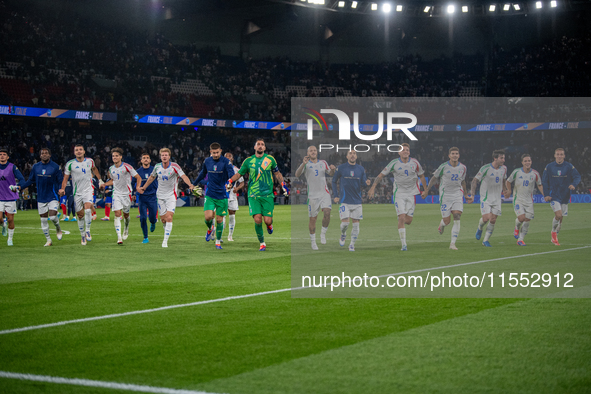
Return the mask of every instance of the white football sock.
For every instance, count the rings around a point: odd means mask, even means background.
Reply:
[[[328,227],[322,227],[321,230],[321,235],[325,235],[328,229]]]
[[[523,222],[520,222],[519,219],[516,219],[515,222],[515,228],[516,230],[520,230],[520,229],[523,224]]]
[[[553,218],[552,225],[552,232],[557,232],[558,224],[559,226],[559,221],[555,218]]]
[[[114,219],[114,225],[118,239],[122,238],[121,237],[121,217],[117,217],[117,215]]]
[[[80,232],[82,236],[85,236],[85,226],[83,218],[82,219],[76,216],[77,218],[77,223],[79,227]]]
[[[349,225],[349,223],[347,222],[341,222],[340,229],[341,227],[341,234],[344,235],[346,234],[347,229]]]
[[[128,217],[129,218],[124,218],[125,228],[125,230],[129,230],[128,229],[130,222],[130,218]]]
[[[41,217],[41,227],[44,234],[48,242],[52,241],[49,233],[49,227],[48,218],[46,217]]]
[[[164,237],[164,242],[167,242],[171,233],[173,223],[171,222],[167,222],[165,226]]]
[[[523,241],[526,234],[527,234],[529,227],[530,222],[526,221],[527,222],[524,222],[520,230],[519,237],[518,241]]]
[[[92,213],[91,209],[85,209],[85,217],[86,231],[89,232],[90,232],[90,230],[92,222]]]
[[[16,229],[8,229],[8,240],[12,240],[13,238],[14,230]]]
[[[482,218],[481,217],[479,221],[478,228],[481,232],[482,231],[487,222],[484,222]]]
[[[229,215],[229,235],[230,237],[233,235],[235,224],[235,215]]]
[[[406,230],[405,228],[401,228],[399,229],[398,230],[399,234],[402,245],[403,246],[407,245],[406,244]]]
[[[57,231],[59,232],[61,229],[59,222],[60,222],[58,217],[56,216],[50,216],[49,219],[55,226]]]
[[[312,242],[315,242],[316,241],[315,234],[314,232],[314,234],[310,234],[310,238]]]
[[[351,236],[351,240],[350,245],[354,245],[358,237],[359,233],[359,225],[360,223],[358,221],[357,223],[353,223],[352,228]]]
[[[441,227],[446,227],[447,225],[447,223],[446,225],[443,219],[441,219],[440,224]]]
[[[459,235],[460,229],[460,220],[454,220],[453,227],[452,225],[451,240],[451,244],[455,244]]]
[[[485,236],[483,242],[487,242],[490,238],[494,230],[495,224],[489,223],[487,227]]]

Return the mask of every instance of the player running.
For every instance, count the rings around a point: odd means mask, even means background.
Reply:
[[[158,180],[157,197],[161,220],[164,226],[164,237],[162,245],[163,248],[168,247],[167,243],[172,230],[173,218],[176,206],[177,195],[176,192],[178,181],[180,177],[193,191],[194,187],[190,180],[185,174],[178,164],[170,161],[171,155],[170,149],[163,147],[160,151],[160,156],[161,162],[155,166],[150,176],[143,186],[138,189],[138,192],[143,193],[150,185],[153,181]]]
[[[0,149],[0,220],[2,223],[2,236],[8,236],[7,243],[8,246],[13,246],[13,238],[15,226],[14,221],[14,216],[17,211],[16,202],[19,198],[19,194],[16,185],[16,179],[20,184],[24,184],[25,180],[22,174],[14,164],[8,162],[9,157],[8,150],[4,149]],[[4,221],[5,214],[7,221]]]
[[[316,231],[316,223],[318,214],[322,209],[323,215],[320,239],[321,244],[326,244],[326,234],[330,222],[331,206],[331,197],[326,182],[326,176],[333,176],[337,167],[333,165],[328,165],[326,161],[318,159],[317,149],[314,145],[307,148],[307,156],[303,157],[303,162],[296,171],[295,176],[299,178],[302,174],[305,176],[308,188],[308,199],[309,229],[311,241],[311,249],[318,250],[315,233]]]
[[[484,165],[479,171],[473,180],[471,186],[471,195],[474,195],[478,183],[482,182],[480,189],[480,207],[482,216],[479,222],[477,231],[475,236],[478,241],[480,239],[485,225],[490,221],[487,227],[485,236],[482,244],[487,247],[491,247],[489,240],[493,232],[497,217],[501,215],[502,193],[508,198],[510,194],[505,181],[507,177],[507,168],[503,165],[505,161],[505,152],[502,150],[495,150],[492,155],[494,161],[490,164]]]
[[[215,239],[216,237],[215,245],[216,249],[222,249],[221,245],[221,241],[223,230],[223,218],[228,214],[228,193],[225,186],[226,181],[235,174],[234,168],[229,160],[225,157],[221,156],[222,150],[220,144],[216,142],[210,145],[210,157],[205,159],[200,173],[194,183],[198,184],[208,176],[208,184],[204,204],[204,211],[205,223],[208,229],[205,240],[209,242],[213,233],[212,229],[214,218],[216,222]]]
[[[448,152],[449,161],[440,165],[434,173],[427,187],[422,194],[422,199],[426,198],[430,189],[435,183],[440,182],[439,192],[440,200],[440,207],[442,218],[438,228],[439,233],[443,234],[445,227],[449,225],[453,215],[454,222],[451,235],[451,242],[449,248],[453,250],[457,250],[456,243],[460,230],[460,221],[463,210],[463,198],[465,198],[467,203],[472,203],[474,199],[473,195],[468,195],[465,180],[467,172],[466,166],[459,162],[460,155],[458,147],[451,147]]]
[[[118,240],[116,244],[121,245],[128,237],[132,191],[131,185],[132,183],[132,177],[136,179],[136,190],[141,194],[140,186],[142,181],[135,169],[131,165],[122,162],[123,154],[123,150],[117,147],[111,150],[112,158],[114,165],[110,167],[108,171],[110,180],[105,182],[103,186],[113,186],[113,210],[115,215],[114,224]],[[121,231],[121,226],[122,214],[123,216],[125,225],[123,235]]]
[[[365,183],[369,187],[371,183],[367,178],[365,170],[361,165],[356,164],[357,154],[353,149],[347,153],[347,163],[342,164],[337,168],[332,180],[332,189],[335,203],[340,202],[339,213],[341,221],[341,235],[339,241],[339,246],[345,246],[346,233],[350,220],[352,220],[352,227],[349,251],[355,251],[355,243],[359,234],[359,223],[362,218],[362,202],[361,189]],[[337,186],[340,179],[340,188]]]
[[[559,246],[557,235],[561,228],[562,221],[564,216],[568,216],[568,204],[570,200],[571,193],[581,181],[581,176],[574,166],[570,163],[565,161],[565,152],[563,148],[556,148],[554,156],[556,160],[546,166],[542,177],[543,191],[545,201],[550,203],[555,215],[552,223],[551,240],[553,244]]]
[[[415,206],[415,195],[420,194],[420,188],[418,182],[419,176],[424,189],[427,183],[424,176],[424,172],[420,164],[416,159],[410,158],[410,145],[403,142],[401,151],[399,152],[400,158],[391,161],[376,178],[368,193],[368,198],[372,199],[377,185],[384,177],[391,173],[394,175],[393,196],[398,219],[398,230],[402,246],[401,251],[407,251],[406,234],[405,225],[409,225],[412,223]]]
[[[62,172],[57,164],[51,160],[51,151],[47,148],[41,148],[40,153],[41,161],[33,165],[28,180],[22,184],[19,185],[19,189],[25,189],[35,182],[37,189],[38,210],[41,220],[41,226],[47,242],[44,246],[52,246],[52,242],[49,231],[49,226],[48,219],[52,222],[56,228],[58,241],[62,239],[62,232],[57,214],[59,209],[59,205],[57,192],[62,184],[63,178]]]
[[[61,196],[65,195],[65,189],[68,181],[71,175],[74,190],[73,192],[75,208],[78,218],[77,220],[81,236],[81,244],[85,246],[87,242],[92,240],[90,230],[92,222],[92,214],[94,190],[93,191],[92,177],[93,173],[99,180],[99,188],[103,183],[99,172],[96,167],[93,159],[84,157],[85,153],[83,145],[77,144],[74,148],[75,159],[68,161],[65,167],[64,176],[59,194]]]
[[[515,223],[514,236],[517,240],[517,245],[525,247],[524,238],[528,231],[530,222],[534,217],[533,193],[537,185],[543,194],[543,189],[541,181],[541,177],[537,171],[532,168],[532,160],[530,154],[523,154],[521,158],[523,167],[514,170],[506,181],[507,185],[507,189],[511,192],[511,183],[515,182],[515,187],[513,193],[513,205],[515,213],[517,217]]]
[[[150,222],[150,232],[154,231],[156,226],[158,209],[156,193],[157,193],[158,183],[159,182],[155,181],[144,190],[144,192],[137,195],[137,199],[140,216],[140,222],[144,238],[142,243],[149,243],[147,222],[148,218]],[[155,168],[151,164],[151,156],[147,153],[143,153],[141,157],[141,166],[136,170],[143,182],[145,184]]]
[[[243,177],[240,177],[236,183],[235,181],[233,188],[230,190],[228,200],[228,231],[229,229],[228,237],[228,241],[233,241],[233,234],[236,222],[235,214],[239,209],[237,194],[245,185]],[[229,160],[232,165],[234,169],[234,174],[238,173],[239,168],[233,165],[233,160],[234,158],[232,152],[227,152],[224,156]],[[223,221],[223,226],[225,230],[226,224],[226,216],[224,216]]]
[[[264,238],[262,226],[263,221],[266,223],[268,234],[272,234],[273,230],[274,197],[273,190],[274,185],[273,176],[280,183],[285,196],[289,195],[289,191],[282,175],[279,171],[276,160],[272,156],[265,153],[266,147],[264,139],[260,138],[256,141],[254,148],[255,154],[245,159],[238,173],[234,174],[228,181],[226,185],[226,191],[231,190],[234,182],[247,173],[249,174],[248,192],[249,214],[253,217],[255,224],[255,230],[260,244],[259,251],[266,251],[266,245]]]

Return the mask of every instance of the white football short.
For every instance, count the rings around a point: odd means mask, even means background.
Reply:
[[[442,218],[446,218],[451,216],[452,211],[458,211],[463,212],[463,197],[457,196],[453,196],[449,197],[444,197],[440,202],[440,207]]]
[[[494,215],[499,216],[501,215],[501,202],[489,203],[491,202],[485,201],[487,202],[481,202],[480,205],[481,214],[483,215],[491,213]]]
[[[527,203],[519,202],[515,201],[514,204],[514,209],[516,216],[526,215],[525,216],[526,218],[530,220],[534,218],[534,207],[533,202]]]
[[[395,200],[394,202],[396,210],[398,216],[404,214],[412,217],[414,213],[415,207],[415,195],[406,195],[396,194]]]
[[[363,219],[362,212],[362,204],[351,204],[341,203],[339,210],[340,219],[342,220],[350,218],[357,220]]]
[[[319,198],[311,199],[308,200],[308,207],[309,217],[317,217],[321,210],[326,208],[331,209],[331,199],[328,193]]]
[[[171,212],[174,214],[176,206],[176,198],[172,197],[173,198],[168,198],[162,199],[158,198],[158,205],[159,211],[161,216],[167,213],[167,212]]]
[[[130,212],[131,204],[131,195],[113,195],[112,198],[112,209],[113,211],[117,211],[121,210],[122,212],[126,214]]]
[[[16,214],[17,210],[16,201],[0,201],[0,212],[4,213],[5,212],[11,214]]]
[[[554,212],[561,211],[562,211],[562,216],[568,216],[568,204],[561,204],[560,202],[556,201],[551,201],[550,203],[552,208]]]
[[[239,210],[239,207],[237,199],[234,199],[230,200],[229,198],[228,203],[228,210],[237,211]]]
[[[50,211],[58,211],[59,207],[59,203],[56,199],[46,203],[38,203],[38,213],[41,215],[46,213]]]
[[[93,203],[94,198],[93,191],[88,191],[90,192],[78,194],[74,196],[75,207],[75,211],[78,212],[84,210],[84,204],[87,203]]]

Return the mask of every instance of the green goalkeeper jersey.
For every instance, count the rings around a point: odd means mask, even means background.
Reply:
[[[249,174],[248,189],[248,197],[274,197],[273,188],[274,182],[272,173],[279,171],[277,167],[277,163],[273,156],[271,156],[265,153],[262,157],[251,156],[244,160],[239,171],[241,175]]]

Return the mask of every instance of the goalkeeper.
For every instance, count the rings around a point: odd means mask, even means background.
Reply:
[[[273,174],[282,187],[283,194],[286,196],[290,193],[279,170],[275,158],[265,153],[266,147],[264,140],[260,137],[256,142],[254,147],[255,151],[255,155],[249,157],[244,160],[239,171],[230,178],[226,185],[226,190],[231,190],[233,182],[234,182],[244,175],[249,174],[248,187],[249,214],[253,217],[255,224],[255,229],[260,245],[259,251],[266,251],[266,246],[264,239],[262,224],[264,219],[269,234],[273,233],[273,224],[274,198],[273,189],[274,183],[273,178]]]
[[[215,243],[216,249],[222,249],[221,245],[221,241],[223,230],[223,218],[228,214],[228,192],[226,191],[225,184],[227,180],[234,172],[233,166],[227,158],[221,156],[222,151],[219,143],[212,143],[210,146],[210,156],[204,161],[201,172],[193,184],[197,185],[207,177],[208,178],[207,189],[204,204],[204,209],[205,223],[207,227],[206,239],[207,243],[211,240],[213,231],[213,220],[216,219],[216,241]],[[203,193],[201,187],[196,187],[193,192],[197,196]]]

